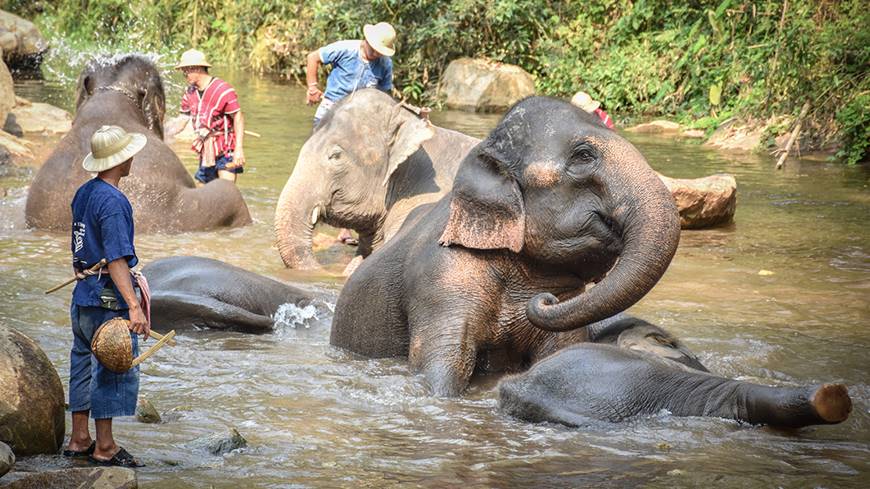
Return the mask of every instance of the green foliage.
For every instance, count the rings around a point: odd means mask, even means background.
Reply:
[[[806,100],[811,104],[809,127],[818,128],[820,145],[833,134],[845,144],[843,155],[851,162],[863,156],[867,148],[870,35],[870,11],[863,0],[692,0],[684,3],[661,0],[407,0],[321,0],[306,2],[273,0],[61,0],[52,1],[0,0],[7,8],[30,16],[37,15],[44,32],[61,32],[71,40],[174,54],[195,45],[222,63],[233,63],[263,72],[280,72],[291,78],[304,76],[305,53],[335,40],[361,37],[363,24],[386,20],[397,27],[400,43],[394,60],[396,84],[402,95],[416,102],[432,102],[440,75],[450,61],[464,55],[519,65],[534,75],[539,93],[566,97],[581,89],[600,100],[614,116],[665,115],[685,121],[699,119],[693,126],[711,130],[728,116],[761,121],[778,114],[795,115]]]

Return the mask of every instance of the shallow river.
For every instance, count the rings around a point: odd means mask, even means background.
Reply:
[[[165,424],[145,425],[128,418],[115,423],[117,439],[149,465],[138,472],[142,488],[412,487],[548,487],[555,486],[636,487],[868,487],[870,475],[870,305],[870,170],[821,161],[790,160],[783,171],[774,171],[771,157],[719,153],[691,143],[628,135],[656,169],[672,177],[698,177],[721,171],[735,175],[740,189],[735,224],[721,230],[684,232],[678,253],[663,280],[631,312],[663,326],[684,340],[713,372],[775,386],[836,381],[847,383],[854,401],[852,417],[843,424],[783,432],[716,419],[657,417],[579,429],[522,423],[497,413],[493,380],[479,382],[460,400],[427,397],[424,383],[400,360],[355,361],[327,344],[331,316],[294,322],[291,307],[279,318],[275,333],[261,336],[203,331],[181,332],[177,347],[165,348],[143,366],[140,392],[164,414]],[[260,273],[332,292],[333,302],[343,280],[337,275],[350,253],[336,246],[320,254],[335,276],[311,276],[285,270],[274,247],[271,226],[276,199],[309,132],[313,109],[303,105],[303,88],[278,80],[217,72],[238,88],[249,128],[264,137],[245,139],[249,167],[239,182],[254,219],[253,226],[207,233],[137,236],[137,250],[143,264],[161,257],[186,254],[217,258]],[[46,297],[41,291],[65,279],[69,269],[69,236],[23,229],[24,198],[34,169],[21,169],[1,178],[0,205],[0,320],[34,338],[50,357],[66,385],[71,337],[68,321],[69,290]],[[249,440],[248,448],[217,457],[190,447],[191,440],[235,427]],[[54,73],[55,82],[18,84],[19,95],[71,108],[72,82]],[[436,123],[481,137],[496,124],[498,117],[443,112],[432,115]],[[19,461],[19,469],[65,467],[60,457],[36,457]],[[180,92],[180,76],[170,73],[169,108],[176,107]],[[179,145],[185,165],[194,170],[194,155]]]

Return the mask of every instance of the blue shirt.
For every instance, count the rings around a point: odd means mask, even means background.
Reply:
[[[138,262],[133,245],[134,231],[132,208],[126,196],[117,188],[99,178],[93,178],[78,189],[71,204],[73,217],[71,247],[74,267],[79,270],[86,270],[104,258],[109,262],[125,257],[129,266],[133,268]],[[91,276],[77,282],[73,294],[73,303],[80,306],[101,306],[100,293],[106,287],[112,288],[122,309],[128,307],[113,284],[106,265],[100,274]]]
[[[382,56],[375,60],[367,62],[361,57],[361,40],[346,40],[335,42],[319,49],[321,63],[326,64],[332,64],[332,69],[327,80],[327,86],[323,97],[333,102],[337,102],[356,90],[364,88],[375,88],[388,93],[392,88],[392,62],[390,57]]]

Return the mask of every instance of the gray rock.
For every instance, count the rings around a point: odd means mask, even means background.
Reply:
[[[0,324],[0,440],[10,446],[16,455],[55,454],[60,450],[65,431],[64,392],[58,373],[45,354],[34,341],[23,334],[7,326]]]
[[[146,399],[140,399],[136,408],[136,418],[139,422],[152,424],[161,422],[161,416],[151,402]]]
[[[0,58],[0,125],[4,125],[5,122],[8,115],[15,105],[15,97],[12,77],[5,63]]]
[[[238,449],[243,448],[247,446],[247,440],[234,428],[230,428],[226,433],[217,433],[213,435],[194,440],[191,445],[196,448],[204,449],[213,455],[220,455]]]
[[[132,469],[113,467],[101,467],[99,468],[77,468],[43,472],[29,475],[2,487],[5,489],[138,489],[138,483],[136,474]]]
[[[7,64],[14,69],[22,68],[26,70],[32,70],[38,67],[41,62],[42,56],[48,47],[47,43],[33,23],[8,12],[0,10],[0,48],[3,52],[3,57]]]
[[[55,134],[64,134],[70,131],[73,117],[65,110],[43,103],[28,103],[15,105],[11,110],[4,126],[5,131],[18,136],[28,133]]]
[[[439,97],[443,99],[448,108],[476,112],[499,112],[504,111],[523,98],[534,94],[534,82],[531,75],[518,66],[488,61],[480,59],[461,58],[451,62],[442,75],[439,86]]]
[[[14,465],[15,461],[15,456],[10,447],[4,443],[0,442],[0,477],[1,477],[10,471]]]

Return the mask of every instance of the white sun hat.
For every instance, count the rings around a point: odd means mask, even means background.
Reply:
[[[589,113],[593,112],[600,107],[600,102],[593,100],[590,95],[582,91],[578,91],[571,99],[571,103]]]
[[[96,131],[91,138],[91,152],[84,159],[82,163],[83,168],[89,172],[97,173],[111,169],[123,163],[135,155],[146,145],[147,139],[145,135],[137,133],[127,133],[122,127],[106,125]]]
[[[186,51],[182,54],[180,63],[176,65],[176,69],[180,69],[184,67],[202,66],[203,67],[212,67],[207,61],[204,53],[195,49],[191,49]]]
[[[394,45],[396,37],[396,32],[391,24],[385,22],[381,22],[375,25],[367,24],[363,27],[365,39],[372,48],[383,56],[393,56],[395,52]]]

